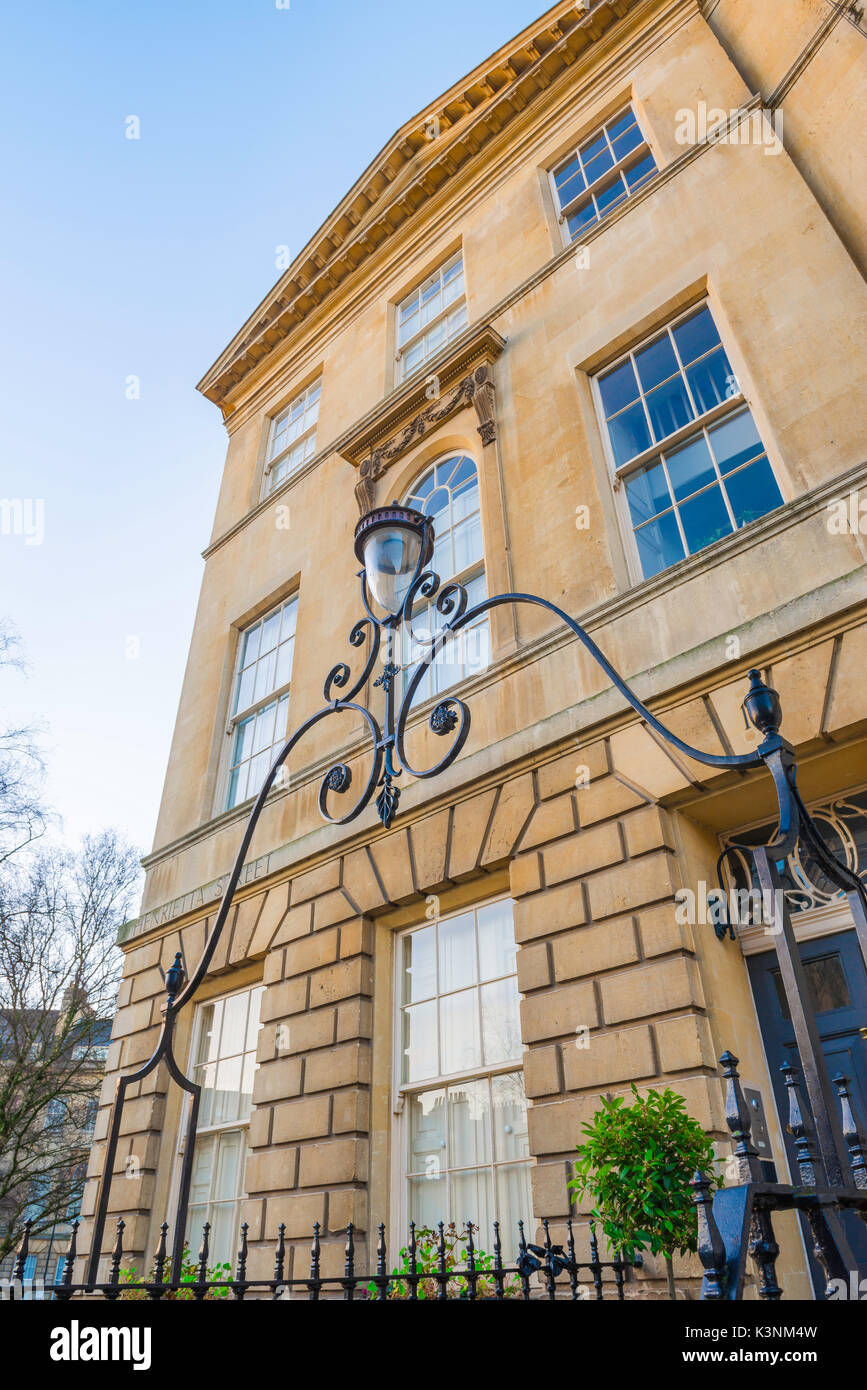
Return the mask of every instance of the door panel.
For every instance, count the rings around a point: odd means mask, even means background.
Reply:
[[[800,952],[811,993],[816,1023],[830,1077],[841,1071],[849,1077],[853,1106],[863,1136],[867,1110],[867,1045],[861,1032],[867,1024],[867,977],[854,930],[850,930],[800,943]],[[749,957],[748,968],[756,1004],[777,1107],[794,1182],[797,1177],[793,1143],[788,1131],[788,1096],[780,1069],[783,1063],[790,1060],[800,1071],[799,1058],[774,950]],[[842,1217],[849,1244],[864,1274],[867,1270],[867,1225],[852,1213]],[[810,1256],[811,1271],[817,1296],[821,1296],[825,1276]],[[806,1115],[811,1114],[803,1082],[798,1086]],[[810,1251],[809,1231],[802,1218],[805,1243]]]

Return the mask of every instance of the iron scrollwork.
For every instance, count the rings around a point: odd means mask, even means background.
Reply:
[[[525,604],[539,607],[555,616],[577,639],[648,728],[688,758],[713,768],[744,772],[764,766],[772,773],[780,809],[777,835],[766,848],[748,848],[767,865],[788,855],[802,838],[826,875],[848,894],[867,959],[867,896],[858,874],[834,858],[804,806],[796,786],[793,748],[779,735],[780,699],[754,670],[743,710],[764,738],[754,752],[718,755],[694,748],[668,729],[633,692],[582,626],[554,603],[535,595],[518,592],[495,595],[469,607],[466,588],[452,581],[441,587],[438,575],[425,567],[424,547],[399,613],[382,617],[373,612],[364,570],[360,571],[361,600],[365,613],[349,633],[349,645],[357,650],[370,643],[366,657],[355,679],[347,661],[332,666],[323,685],[325,705],[300,725],[281,748],[255,800],[212,928],[199,961],[189,977],[180,954],[167,974],[162,1028],[154,1053],[141,1068],[118,1078],[97,1205],[87,1282],[96,1285],[125,1092],[164,1061],[171,1076],[191,1098],[174,1230],[171,1270],[173,1281],[180,1277],[200,1088],[184,1074],[174,1055],[174,1025],[178,1014],[194,996],[209,967],[230,912],[256,827],[280,769],[306,733],[326,718],[342,713],[361,718],[372,746],[372,769],[351,807],[341,814],[331,812],[329,798],[344,798],[353,786],[353,771],[346,761],[337,762],[324,773],[317,800],[323,818],[340,826],[356,819],[376,796],[376,811],[385,829],[393,823],[401,796],[396,780],[404,773],[422,780],[445,772],[462,750],[470,733],[470,709],[456,693],[440,697],[428,720],[432,735],[451,741],[438,763],[422,769],[412,765],[406,750],[407,727],[415,695],[433,663],[460,633],[499,606]],[[385,697],[382,724],[357,698],[368,684],[380,658],[383,671],[373,684]],[[424,599],[445,622],[429,634],[416,634],[411,626],[414,609]],[[802,1057],[802,1061],[814,1111],[820,1100],[814,1056]],[[841,1135],[819,1135],[829,1168],[838,1151],[845,1151]],[[405,634],[422,654],[414,663],[400,664],[397,646]],[[812,1051],[812,1039],[798,1038]],[[395,691],[403,677],[399,703]]]

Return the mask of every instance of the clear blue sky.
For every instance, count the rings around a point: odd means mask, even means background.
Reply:
[[[3,716],[44,722],[49,795],[69,838],[115,824],[145,850],[150,848],[226,443],[218,410],[195,392],[195,383],[276,279],[275,248],[286,243],[294,256],[395,129],[545,9],[543,0],[147,0],[147,3],[18,3],[5,10],[0,85],[0,499],[23,499],[26,535],[0,534],[0,606],[21,631],[32,668],[27,679],[0,675]],[[140,118],[140,140],[125,138],[129,115]],[[141,380],[139,400],[127,400],[127,377]]]

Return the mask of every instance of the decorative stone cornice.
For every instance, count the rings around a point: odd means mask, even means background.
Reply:
[[[200,392],[229,413],[227,396],[258,364],[450,179],[620,19],[643,0],[592,0],[588,10],[583,0],[563,0],[394,135],[198,384]]]
[[[393,464],[428,433],[460,410],[472,403],[478,418],[478,431],[485,448],[496,440],[496,425],[492,366],[505,348],[505,340],[488,324],[469,330],[429,361],[426,374],[410,381],[400,390],[388,397],[353,430],[338,441],[336,452],[360,471],[355,491],[361,515],[374,506],[374,484]]]

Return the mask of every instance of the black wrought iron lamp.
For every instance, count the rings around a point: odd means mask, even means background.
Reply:
[[[858,876],[830,853],[797,790],[794,750],[779,733],[782,714],[779,697],[753,669],[742,708],[763,739],[755,750],[741,754],[714,754],[692,747],[667,728],[632,691],[583,627],[557,605],[539,596],[515,591],[488,597],[470,608],[466,589],[456,582],[442,583],[430,565],[434,549],[433,519],[396,503],[369,511],[356,525],[354,551],[361,564],[361,599],[366,615],[350,630],[349,643],[355,649],[370,645],[362,668],[354,679],[346,661],[331,667],[324,684],[325,704],[294,731],[279,752],[254,803],[214,924],[198,963],[185,985],[181,958],[168,973],[161,1034],[152,1057],[136,1072],[119,1077],[111,1118],[87,1278],[95,1284],[126,1090],[165,1060],[171,1075],[191,1097],[173,1240],[172,1280],[179,1278],[200,1090],[183,1072],[173,1055],[174,1018],[195,994],[209,966],[226,923],[259,817],[282,765],[305,734],[320,721],[335,714],[353,712],[365,723],[372,742],[372,769],[358,798],[341,814],[332,812],[328,800],[348,794],[353,781],[350,765],[338,762],[327,771],[319,789],[319,807],[324,819],[340,825],[352,821],[367,807],[378,788],[375,807],[383,825],[389,828],[397,812],[400,793],[394,781],[405,771],[419,779],[433,778],[450,766],[465,744],[470,728],[470,710],[457,693],[445,692],[429,715],[429,728],[437,737],[452,737],[445,755],[430,768],[413,767],[405,747],[407,722],[419,685],[445,646],[485,613],[504,605],[531,604],[554,614],[574,635],[648,727],[688,758],[715,768],[745,771],[765,766],[773,776],[780,816],[776,837],[766,846],[737,846],[752,852],[762,890],[770,890],[775,920],[770,924],[804,1071],[804,1079],[816,1125],[820,1169],[831,1185],[842,1182],[847,1154],[814,1021],[808,991],[777,866],[802,839],[826,874],[848,897],[863,954],[867,965],[867,894]],[[356,697],[373,677],[385,635],[382,671],[372,682],[385,696],[381,723]],[[431,605],[443,624],[423,635],[413,630],[413,613],[420,599]],[[398,643],[407,632],[422,656],[404,667],[398,659]],[[395,680],[404,675],[400,702],[395,701]]]

